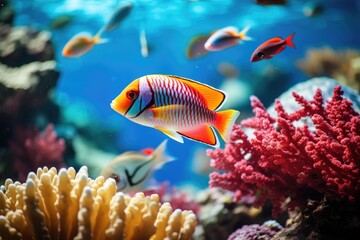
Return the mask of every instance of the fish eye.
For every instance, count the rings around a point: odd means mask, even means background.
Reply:
[[[138,91],[134,90],[129,90],[126,94],[126,95],[128,99],[133,101],[134,100],[138,97]]]
[[[259,57],[262,59],[264,57],[264,53],[260,52],[258,52],[257,55]]]
[[[121,182],[121,179],[117,174],[113,174],[109,177],[112,178],[116,181],[117,184]]]

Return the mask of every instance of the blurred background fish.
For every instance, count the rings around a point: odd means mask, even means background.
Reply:
[[[117,182],[118,191],[121,191],[125,193],[129,193],[137,191],[142,191],[150,187],[150,180],[153,172],[159,169],[166,163],[170,161],[174,160],[174,158],[166,154],[166,148],[167,140],[165,140],[153,151],[148,148],[138,152],[132,151],[126,152],[116,157],[107,164],[103,169],[100,175],[104,176],[106,178],[112,178]]]
[[[310,17],[315,17],[321,15],[324,11],[324,5],[317,1],[309,1],[305,3],[304,2],[303,12],[305,16]]]
[[[82,56],[93,48],[95,44],[99,44],[107,42],[107,39],[101,39],[100,36],[101,32],[99,32],[94,36],[92,36],[88,33],[80,33],[76,35],[67,42],[62,51],[62,55],[65,57],[74,58]]]
[[[62,29],[66,27],[73,22],[75,17],[72,15],[60,15],[53,19],[52,20],[50,24],[49,23],[49,28],[52,30],[58,30]]]
[[[188,59],[201,58],[199,57],[205,56],[208,52],[205,48],[204,46],[206,42],[210,36],[210,34],[200,34],[202,35],[197,35],[190,39],[190,40],[186,48],[186,55]]]
[[[261,5],[265,6],[272,5],[285,5],[287,2],[287,0],[254,0],[255,3]]]
[[[234,27],[235,26],[230,26],[218,30],[211,34],[211,35],[207,40],[204,45],[204,48],[208,51],[218,51],[237,45],[239,42],[247,40],[251,40],[251,38],[246,35],[246,34],[250,28],[249,26],[245,27],[241,32],[238,32],[238,28]]]
[[[105,25],[104,24],[104,29],[107,31],[111,31],[117,28],[120,24],[122,22],[127,18],[131,11],[133,7],[133,3],[131,2],[123,2],[118,5],[109,17]]]
[[[140,31],[140,35],[141,55],[145,58],[147,58],[149,54],[149,50],[147,41],[145,29],[143,27]]]

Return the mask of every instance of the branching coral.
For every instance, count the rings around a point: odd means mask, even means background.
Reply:
[[[326,106],[323,105],[323,99],[320,89],[315,94],[313,100],[309,101],[293,92],[294,99],[303,107],[293,113],[286,113],[281,103],[277,100],[274,107],[279,117],[275,118],[270,116],[260,101],[255,97],[251,98],[253,110],[255,117],[242,121],[241,125],[234,125],[230,139],[224,149],[208,150],[208,155],[212,158],[211,165],[222,172],[212,172],[210,183],[212,187],[221,187],[235,192],[235,201],[246,195],[256,195],[258,200],[254,203],[258,206],[262,205],[266,199],[270,199],[273,204],[273,213],[276,214],[282,210],[282,206],[286,205],[291,208],[305,205],[307,197],[323,195],[330,197],[346,199],[352,201],[358,199],[360,191],[360,118],[358,113],[353,110],[351,102],[343,97],[341,87],[337,86],[331,99],[326,102]],[[308,125],[296,127],[294,123],[304,118],[310,118],[316,129],[311,132]],[[250,139],[244,131],[243,127],[253,128],[254,132],[254,137]]]
[[[360,91],[360,52],[352,49],[347,50],[335,51],[327,46],[323,48],[311,48],[307,51],[305,59],[297,61],[297,66],[308,75],[313,77],[324,76],[329,76],[359,91]]]
[[[37,173],[29,173],[26,183],[22,184],[8,179],[1,188],[0,195],[0,239],[125,239],[140,240],[145,239],[158,240],[162,239],[177,240],[191,239],[196,225],[196,215],[190,211],[173,210],[169,203],[160,204],[158,194],[145,197],[143,193],[137,193],[133,198],[117,191],[116,184],[112,178],[105,181],[103,177],[99,177],[94,180],[88,177],[87,168],[83,166],[77,174],[73,168],[61,169],[58,174],[55,168],[49,169],[45,167],[43,169],[39,168]]]
[[[53,124],[49,124],[41,134],[37,129],[33,128],[25,129],[21,128],[17,128],[14,136],[9,145],[13,159],[14,168],[17,169],[19,181],[25,181],[27,172],[36,170],[39,167],[46,165],[50,167],[55,167],[60,168],[65,166],[63,159],[63,154],[65,150],[65,143],[63,139],[57,137]]]

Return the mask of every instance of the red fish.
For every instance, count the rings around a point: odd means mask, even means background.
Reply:
[[[261,44],[253,53],[251,57],[250,62],[254,62],[259,61],[265,59],[271,59],[275,55],[283,51],[286,47],[287,46],[294,48],[296,48],[292,41],[295,34],[296,33],[294,33],[290,35],[285,39],[280,38],[282,37],[277,37],[270,39],[267,41]]]

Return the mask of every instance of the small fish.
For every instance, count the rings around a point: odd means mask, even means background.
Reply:
[[[175,76],[155,74],[141,77],[136,79],[125,88],[111,103],[111,108],[127,118],[139,124],[157,129],[177,141],[183,143],[183,136],[196,141],[215,147],[219,147],[219,142],[215,133],[214,128],[218,131],[221,137],[226,141],[229,139],[230,132],[234,123],[240,112],[233,110],[217,111],[226,100],[226,93],[207,85],[193,80]]]
[[[314,17],[319,15],[323,13],[324,11],[324,7],[318,2],[314,1],[310,1],[306,3],[305,4],[303,8],[303,14],[308,17]]]
[[[141,51],[141,55],[145,58],[147,58],[149,54],[149,50],[147,42],[146,33],[144,27],[140,32],[140,39]]]
[[[106,31],[111,31],[118,27],[121,22],[129,15],[133,7],[133,3],[131,2],[124,2],[117,6],[115,10],[113,11],[104,27]]]
[[[83,55],[92,49],[95,44],[98,44],[107,42],[107,40],[105,39],[101,39],[100,36],[101,31],[98,31],[100,32],[93,37],[90,34],[86,33],[80,33],[76,35],[67,42],[62,51],[62,55],[65,57],[74,58],[79,57]]]
[[[246,35],[246,34],[250,28],[249,26],[244,28],[241,32],[238,32],[238,28],[231,26],[230,27],[226,27],[218,30],[213,33],[204,44],[204,48],[208,51],[218,51],[237,45],[240,41],[247,40],[251,40],[251,38],[247,36]]]
[[[188,59],[192,59],[201,57],[207,54],[208,52],[204,47],[204,45],[208,39],[210,35],[211,34],[208,34],[204,35],[199,35],[192,38],[189,43],[186,49],[186,55]]]
[[[295,34],[296,33],[294,33],[290,35],[285,39],[280,38],[282,37],[277,37],[270,39],[267,41],[261,44],[253,53],[251,57],[250,62],[254,62],[259,61],[265,59],[271,59],[275,55],[281,52],[288,46],[295,48],[295,46],[292,41]]]
[[[116,181],[118,190],[125,193],[129,193],[137,191],[143,191],[149,183],[149,179],[150,179],[153,172],[161,168],[163,164],[164,164],[175,159],[165,154],[167,140],[164,140],[156,149],[151,152],[145,153],[132,151],[126,152],[116,157],[107,164],[103,169],[100,175],[104,176],[106,178],[112,178]]]
[[[287,1],[288,0],[254,0],[255,3],[261,5],[265,6],[272,5],[285,5]]]
[[[74,20],[74,16],[70,15],[62,15],[57,17],[52,20],[49,26],[50,29],[54,30],[58,30],[63,28],[67,26]]]

